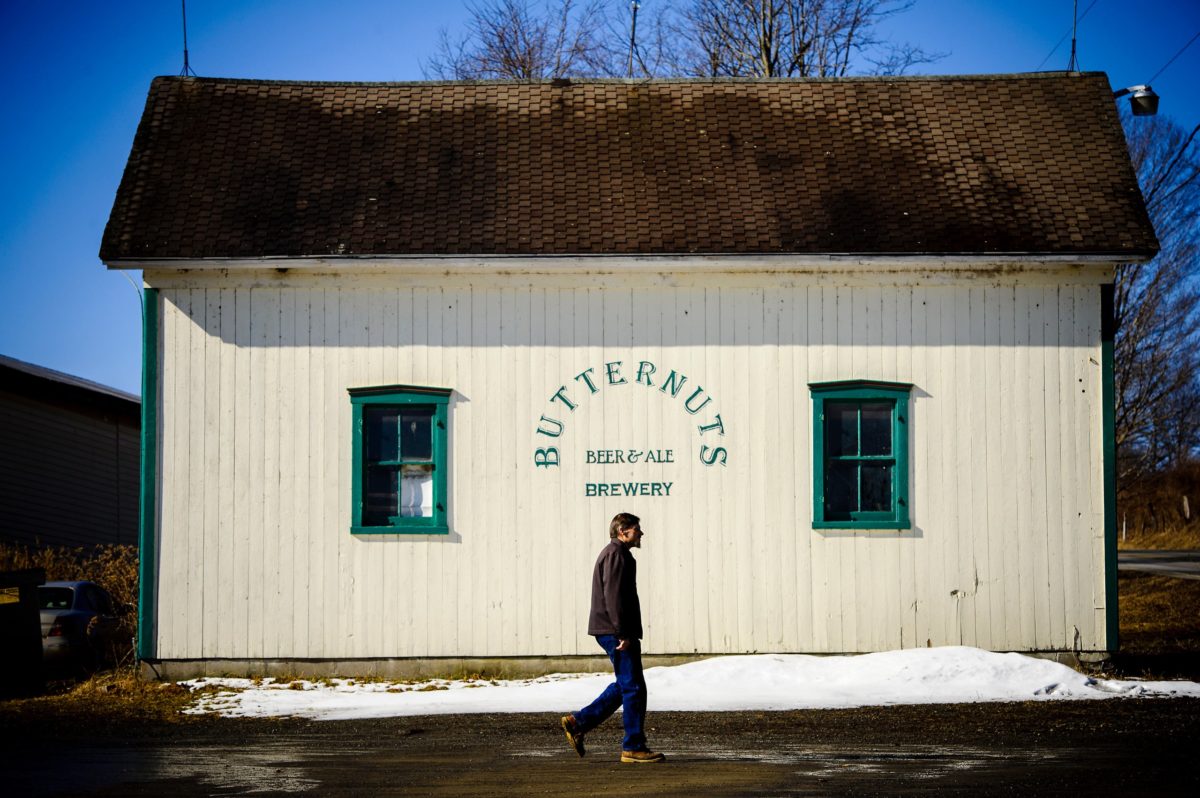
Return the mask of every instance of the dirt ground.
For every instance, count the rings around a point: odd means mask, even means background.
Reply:
[[[663,765],[619,765],[620,724],[615,718],[588,736],[589,755],[581,761],[567,745],[554,716],[542,715],[431,716],[363,721],[233,720],[207,717],[183,721],[115,722],[99,729],[9,716],[0,732],[0,761],[7,795],[170,796],[227,795],[426,795],[430,796],[623,795],[685,796],[866,795],[929,793],[978,796],[1078,793],[1140,795],[1196,794],[1200,781],[1194,762],[1200,731],[1200,699],[1116,699],[1087,701],[894,707],[762,713],[656,713],[649,717],[651,745],[669,754]]]

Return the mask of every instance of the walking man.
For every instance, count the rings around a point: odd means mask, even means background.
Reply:
[[[644,731],[647,691],[642,669],[640,640],[642,636],[640,605],[636,585],[636,562],[631,553],[631,548],[640,548],[643,535],[638,517],[628,513],[618,513],[610,524],[610,542],[600,553],[594,566],[588,634],[594,636],[612,662],[616,679],[588,706],[561,719],[561,724],[571,745],[580,757],[585,755],[584,735],[600,724],[621,706],[625,733],[620,761],[624,763],[652,763],[665,761],[664,754],[648,750]]]

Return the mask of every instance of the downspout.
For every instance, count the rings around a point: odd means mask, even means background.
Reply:
[[[1117,469],[1115,436],[1114,319],[1114,283],[1100,285],[1102,378],[1102,429],[1103,451],[1105,600],[1106,616],[1105,632],[1106,650],[1114,655],[1119,648],[1117,517]]]
[[[158,288],[145,287],[143,293],[142,370],[140,467],[138,624],[136,647],[138,661],[144,661],[156,656],[156,563],[157,455],[159,315],[159,301]]]

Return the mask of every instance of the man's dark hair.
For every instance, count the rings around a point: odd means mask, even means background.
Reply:
[[[617,514],[612,520],[610,526],[610,539],[616,539],[619,533],[624,530],[634,527],[640,523],[640,518],[630,513],[626,513],[622,512]]]

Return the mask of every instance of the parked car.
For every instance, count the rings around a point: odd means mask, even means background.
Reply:
[[[67,669],[78,672],[93,671],[108,658],[121,625],[111,596],[101,586],[89,581],[52,581],[38,587],[43,649],[43,664],[49,669]]]

